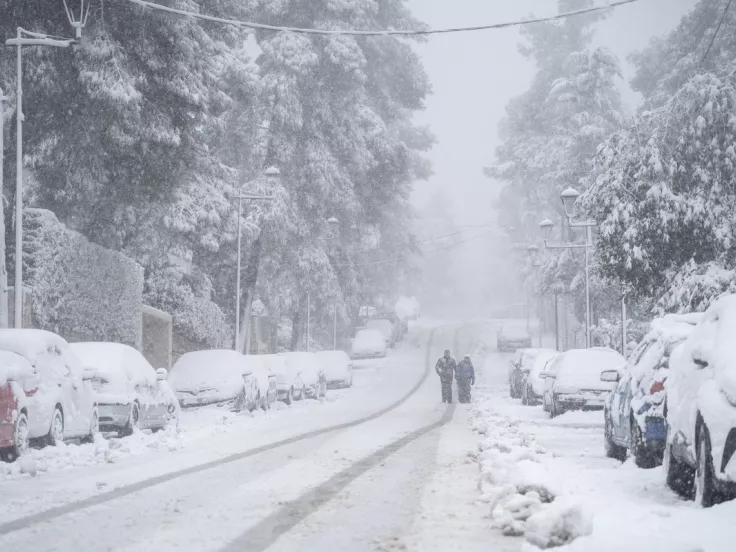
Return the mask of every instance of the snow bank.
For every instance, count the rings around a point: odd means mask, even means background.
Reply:
[[[550,507],[536,513],[528,518],[526,525],[526,540],[539,548],[544,549],[565,545],[582,536],[590,535],[593,530],[592,520],[583,511],[582,507],[578,504],[564,504],[561,500],[550,505]]]

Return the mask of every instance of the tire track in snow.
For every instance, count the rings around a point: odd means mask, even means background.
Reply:
[[[244,459],[284,446],[336,431],[355,427],[376,419],[398,408],[411,398],[421,387],[425,382],[430,374],[430,357],[434,336],[436,329],[432,329],[426,346],[425,369],[422,376],[406,395],[388,406],[368,416],[348,422],[312,431],[202,464],[151,478],[84,499],[0,524],[0,536],[31,527],[31,526],[51,521],[59,517],[112,501],[167,482],[221,466]]]
[[[333,476],[323,483],[283,506],[232,541],[219,552],[264,552],[282,536],[287,533],[303,520],[334,498],[355,480],[409,444],[450,422],[456,409],[456,403],[449,404],[440,420],[416,430],[396,440]],[[432,336],[427,349],[424,380],[431,367],[431,346]],[[460,328],[454,332],[454,346],[458,346]]]

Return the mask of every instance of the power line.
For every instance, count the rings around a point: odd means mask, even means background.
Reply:
[[[443,34],[498,29],[559,20],[575,16],[612,9],[622,5],[633,3],[639,0],[619,0],[603,5],[576,10],[546,17],[534,18],[485,25],[438,29],[388,30],[336,30],[318,29],[278,26],[216,17],[203,14],[169,7],[145,0],[126,0],[140,6],[173,14],[218,23],[253,29],[316,35],[386,36],[404,35],[402,36]]]
[[[716,38],[720,30],[726,15],[732,3],[732,0],[728,0],[728,1],[722,13],[716,29],[712,37],[708,47],[701,61],[700,67],[702,67],[707,59],[712,48],[714,44]]]

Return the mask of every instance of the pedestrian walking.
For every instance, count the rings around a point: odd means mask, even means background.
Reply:
[[[475,372],[470,355],[466,354],[463,360],[458,365],[455,371],[455,375],[458,388],[458,399],[460,403],[469,403],[471,399],[471,387],[475,382]]]
[[[451,357],[450,349],[444,350],[444,356],[439,359],[436,365],[436,371],[440,378],[442,389],[442,399],[443,403],[452,403],[452,383],[457,365],[455,359]]]

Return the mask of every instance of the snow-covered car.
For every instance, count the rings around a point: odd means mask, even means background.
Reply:
[[[374,329],[361,329],[356,334],[351,346],[351,355],[352,359],[382,358],[387,356],[387,341],[383,334],[379,331]]]
[[[301,400],[308,397],[317,399],[324,396],[326,391],[326,385],[325,376],[315,353],[307,352],[289,352],[280,354],[286,361],[291,372],[296,374],[293,394],[294,400]]]
[[[520,349],[528,349],[532,347],[532,341],[531,336],[526,329],[513,325],[508,325],[501,328],[497,335],[497,348],[498,352],[514,352]]]
[[[102,431],[116,431],[122,435],[130,435],[134,429],[151,429],[156,431],[166,427],[171,420],[175,420],[179,412],[177,400],[167,381],[167,370],[163,368],[156,371],[139,351],[128,345],[109,342],[84,342],[70,344],[70,349],[82,361],[83,365],[93,368],[97,374],[91,383],[96,393],[100,427]]]
[[[277,400],[278,396],[276,375],[271,371],[269,362],[265,355],[244,355],[243,360],[246,367],[245,373],[251,373],[257,385],[257,393],[255,399],[256,404],[264,410],[269,409],[271,404]]]
[[[666,433],[664,456],[664,468],[667,484],[673,489],[695,498],[697,504],[707,507],[724,500],[736,498],[736,338],[736,295],[728,295],[717,300],[707,309],[702,319],[685,341],[673,351],[670,359],[665,401]]]
[[[509,362],[509,369],[508,374],[509,386],[509,390],[511,398],[522,398],[524,374],[530,370],[533,360],[539,353],[540,349],[528,348],[516,350]]]
[[[189,352],[181,356],[175,363],[168,375],[168,381],[182,407],[200,406],[210,404],[220,404],[230,402],[242,396],[249,409],[254,409],[257,392],[257,383],[245,364],[242,355],[236,351],[220,349]]]
[[[25,411],[28,425],[27,440],[44,438],[46,444],[55,445],[72,438],[90,442],[99,431],[99,418],[91,381],[96,376],[92,367],[84,367],[63,338],[51,332],[31,329],[2,329],[0,333],[0,351],[20,355],[26,362],[25,369],[9,375],[15,398],[19,403],[21,412]],[[32,372],[28,373],[28,365],[32,366]],[[7,361],[12,358],[5,354]],[[25,442],[20,447],[27,447]]]
[[[397,339],[397,330],[394,324],[388,319],[383,318],[381,319],[373,319],[366,322],[365,328],[371,330],[376,330],[380,332],[386,340],[388,347],[392,348],[395,346]]]
[[[605,402],[604,423],[605,450],[608,457],[625,460],[628,449],[637,466],[644,468],[654,467],[661,464],[664,449],[665,435],[664,402],[666,381],[669,371],[669,360],[673,350],[689,336],[702,317],[700,313],[683,315],[670,314],[651,322],[649,332],[632,354],[623,372],[604,372],[601,377],[606,380],[616,382],[616,387]]]
[[[29,428],[27,400],[37,392],[37,382],[34,378],[34,370],[31,364],[23,357],[15,353],[7,351],[0,351],[0,460],[14,460],[26,452],[29,446]]]
[[[530,406],[541,404],[543,398],[545,386],[545,381],[541,376],[547,366],[560,354],[558,351],[542,349],[533,357],[527,360],[527,365],[522,365],[522,395],[521,393],[522,404]]]
[[[352,362],[348,354],[343,351],[321,351],[316,354],[319,362],[324,372],[326,381],[328,388],[347,387],[351,387],[353,380],[353,367]]]
[[[596,347],[588,349],[575,349],[562,353],[554,359],[540,375],[545,381],[544,401],[547,406],[546,410],[554,417],[573,410],[602,410],[607,397],[614,387],[614,382],[602,381],[601,376],[603,372],[615,370],[622,371],[627,361],[621,354],[609,348]]]

